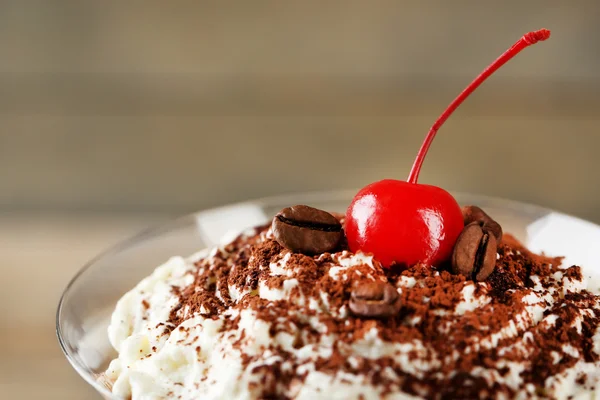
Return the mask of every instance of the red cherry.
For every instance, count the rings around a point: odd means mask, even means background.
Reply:
[[[350,250],[354,252],[360,250],[371,253],[386,267],[396,263],[412,265],[420,261],[434,266],[449,259],[456,240],[463,228],[463,219],[460,207],[454,198],[446,191],[438,187],[418,184],[418,176],[426,154],[438,130],[447,119],[476,88],[500,67],[529,45],[545,40],[550,37],[550,31],[543,29],[538,31],[527,33],[489,66],[455,98],[430,129],[418,154],[406,182],[388,179],[373,183],[360,190],[351,203],[346,213],[345,230]]]
[[[400,262],[411,265],[421,261],[435,265],[449,258],[456,240],[463,228],[463,218],[460,206],[448,192],[436,186],[417,184],[396,180],[388,179],[367,185],[356,195],[347,212],[345,230],[351,250],[359,249],[365,252],[373,253],[383,265],[388,266],[395,262]]]

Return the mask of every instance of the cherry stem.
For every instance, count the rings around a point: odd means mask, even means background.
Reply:
[[[475,89],[499,68],[525,48],[540,41],[544,41],[550,37],[550,31],[546,29],[542,29],[537,31],[527,33],[485,69],[458,95],[436,121],[430,129],[418,153],[409,175],[407,182],[416,184],[423,162],[431,144],[438,130],[449,117]]]

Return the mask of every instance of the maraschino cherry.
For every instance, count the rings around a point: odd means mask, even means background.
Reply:
[[[495,71],[526,47],[549,38],[550,31],[543,29],[525,35],[489,66],[455,98],[430,129],[418,153],[406,182],[398,180],[386,179],[370,184],[359,191],[352,201],[346,213],[345,230],[350,250],[371,253],[386,267],[396,264],[412,265],[421,262],[435,266],[450,258],[456,240],[464,227],[463,217],[457,201],[444,189],[434,186],[417,183],[420,170],[428,150],[438,130],[447,119],[472,92]]]

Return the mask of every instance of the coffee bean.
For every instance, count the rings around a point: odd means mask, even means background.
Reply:
[[[376,318],[380,318],[392,316],[397,314],[401,307],[401,299],[396,289],[390,283],[378,281],[373,281],[369,282],[363,282],[354,287],[350,297],[349,307],[353,314],[363,317]]]
[[[342,227],[338,219],[326,211],[321,210],[304,205],[298,205],[282,209],[274,218],[272,224],[272,230],[275,238],[279,244],[295,252],[311,255],[334,251],[338,245],[342,236]]]
[[[502,238],[503,232],[501,226],[492,218],[480,208],[476,206],[466,206],[462,208],[464,221],[464,225],[466,226],[476,221],[482,228],[485,231],[491,232],[495,236],[497,243],[500,243]]]
[[[494,235],[490,232],[486,231],[480,226],[478,222],[472,222],[464,228],[457,240],[452,257],[452,269],[454,273],[463,275],[471,279],[478,281],[483,281],[493,272],[496,263],[497,241]]]

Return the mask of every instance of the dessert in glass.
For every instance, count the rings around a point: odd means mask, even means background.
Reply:
[[[549,37],[546,30],[528,33],[459,95],[430,131],[407,181],[381,180],[361,189],[358,193],[332,192],[267,199],[198,213],[139,236],[93,261],[70,283],[59,305],[57,327],[60,344],[76,370],[107,398],[146,399],[464,399],[594,398],[600,378],[600,298],[591,279],[597,277],[592,265],[572,265],[582,259],[577,249],[558,254],[565,242],[576,239],[577,230],[599,236],[600,227],[535,206],[472,195],[451,194],[437,187],[416,183],[424,156],[439,126],[486,77],[524,47]]]

